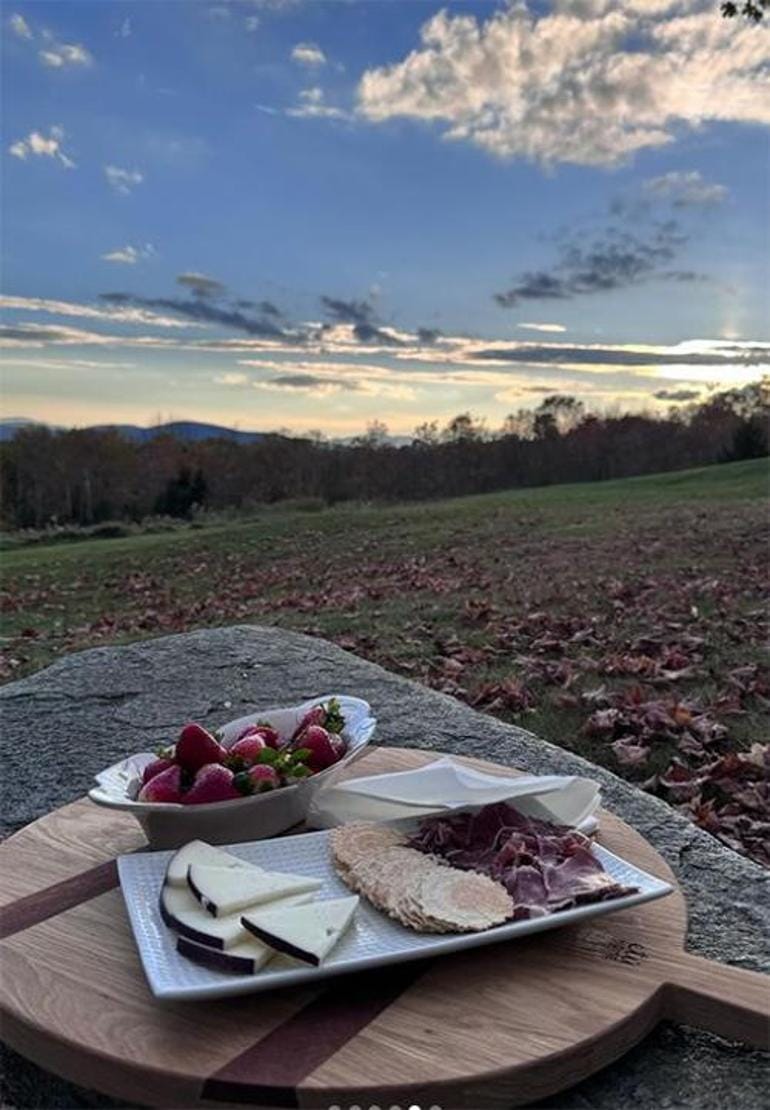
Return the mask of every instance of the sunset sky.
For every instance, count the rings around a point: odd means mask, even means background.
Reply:
[[[549,392],[571,393],[593,408],[659,409],[706,396],[711,389],[754,381],[768,371],[770,26],[720,19],[718,0],[559,0],[555,3],[434,3],[430,0],[197,0],[83,3],[62,0],[4,7],[3,294],[4,413],[63,425],[193,418],[252,429],[357,433],[376,417],[402,435],[421,422],[471,410],[495,426],[512,410],[536,405]]]

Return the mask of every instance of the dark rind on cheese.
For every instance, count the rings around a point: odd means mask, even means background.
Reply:
[[[174,887],[168,888],[164,883],[159,900],[159,908],[161,917],[165,925],[187,939],[211,948],[225,950],[224,940],[199,931],[183,922],[170,912],[165,905],[164,894],[167,889],[179,889]]]
[[[183,936],[178,936],[177,941],[177,951],[194,962],[207,966],[215,970],[245,974],[257,974],[259,967],[255,967],[255,961],[249,957],[234,955],[230,952],[195,943]]]
[[[241,925],[273,950],[300,960],[313,966],[319,966],[320,960],[313,954],[292,945],[288,942],[265,931],[242,917]]]

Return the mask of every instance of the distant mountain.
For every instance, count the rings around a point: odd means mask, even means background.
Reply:
[[[12,440],[20,429],[37,425],[43,425],[43,422],[21,417],[9,417],[0,419],[0,442]]]
[[[144,442],[161,435],[169,435],[188,442],[193,442],[216,438],[223,438],[242,444],[257,442],[265,438],[265,433],[257,432],[246,432],[217,425],[191,421],[176,421],[148,428],[132,425],[101,425],[91,430],[114,430],[124,437],[135,442]]]
[[[265,438],[266,433],[242,431],[221,426],[193,421],[176,421],[148,428],[127,424],[107,424],[94,426],[84,429],[90,431],[114,431],[132,442],[144,442],[161,435],[169,435],[184,441],[193,442],[216,438],[224,438],[240,444],[245,444],[257,442]],[[0,442],[12,439],[21,429],[43,423],[21,417],[0,420]]]

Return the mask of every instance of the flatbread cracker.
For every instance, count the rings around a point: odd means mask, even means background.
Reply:
[[[367,856],[386,848],[404,843],[404,835],[386,826],[369,823],[355,823],[337,827],[331,831],[329,839],[332,855],[336,868],[343,872],[350,869],[355,863]]]
[[[481,874],[455,869],[444,860],[405,846],[403,836],[390,827],[371,824],[355,824],[334,829],[330,837],[332,856],[340,877],[353,890],[364,895],[373,905],[407,927],[422,932],[462,932],[484,930],[501,923],[513,915],[513,901],[502,885]]]

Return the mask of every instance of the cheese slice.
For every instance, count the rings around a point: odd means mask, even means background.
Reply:
[[[182,955],[200,964],[219,971],[241,974],[256,974],[262,966],[275,955],[274,951],[254,938],[249,937],[225,951],[194,942],[183,936],[179,936],[177,942],[177,951]]]
[[[217,919],[201,907],[188,888],[181,889],[167,884],[162,889],[160,899],[160,914],[165,924],[182,936],[193,942],[222,950],[226,950],[249,938],[240,920],[240,911]],[[285,907],[308,903],[314,896],[314,892],[306,892],[272,900],[264,905],[268,907]]]
[[[303,876],[249,869],[212,867],[202,864],[192,863],[188,870],[188,885],[194,896],[209,913],[218,918],[255,905],[271,901],[276,898],[318,890],[322,885],[320,881]]]
[[[166,874],[165,882],[171,886],[183,888],[187,888],[187,873],[190,865],[194,863],[227,868],[239,868],[260,871],[264,870],[221,850],[199,840],[195,840],[180,848],[170,859]]]
[[[344,898],[315,902],[308,905],[285,908],[268,909],[256,914],[249,911],[241,917],[244,927],[259,940],[277,951],[316,966],[320,963],[336,944],[350,924],[359,901],[357,895]]]

